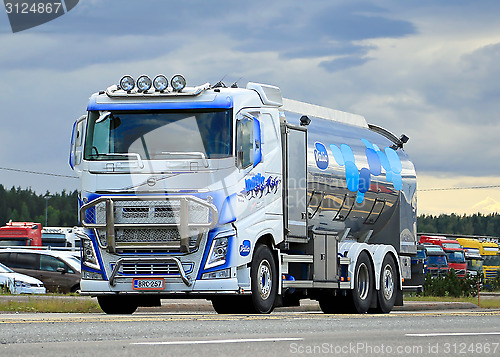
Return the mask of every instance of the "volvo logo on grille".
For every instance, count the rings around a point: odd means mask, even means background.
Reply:
[[[154,186],[156,183],[156,179],[153,175],[153,177],[151,177],[147,180],[147,184],[150,186]]]

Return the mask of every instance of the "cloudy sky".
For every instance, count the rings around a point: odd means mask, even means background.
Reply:
[[[464,213],[500,211],[500,188],[467,190],[431,191],[427,189],[500,185],[500,20],[500,2],[449,0],[390,1],[318,0],[304,1],[282,0],[267,1],[189,0],[82,0],[73,10],[53,21],[25,31],[12,33],[6,13],[0,11],[0,167],[73,175],[67,163],[72,124],[85,110],[88,96],[117,82],[123,74],[183,74],[191,85],[215,83],[223,77],[228,84],[238,80],[242,86],[251,81],[278,85],[286,97],[364,115],[369,122],[385,127],[398,135],[404,133],[411,138],[405,149],[414,161],[419,177],[419,214]],[[63,177],[34,175],[0,169],[0,183],[9,188],[13,186],[30,187],[40,194],[78,188],[78,180]]]

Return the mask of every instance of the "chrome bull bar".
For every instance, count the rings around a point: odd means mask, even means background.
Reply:
[[[81,223],[85,228],[94,229],[102,229],[106,231],[106,250],[110,253],[116,253],[117,248],[121,248],[130,247],[130,244],[116,242],[116,229],[131,229],[135,228],[142,229],[177,228],[179,233],[180,239],[179,247],[181,252],[190,253],[190,233],[192,229],[204,230],[208,230],[214,227],[218,220],[217,208],[211,202],[192,196],[149,196],[145,197],[123,196],[102,196],[81,206],[80,211]],[[115,221],[115,203],[120,201],[136,201],[146,202],[163,201],[174,202],[178,201],[178,218],[173,222],[169,223],[155,222],[156,223],[132,222],[124,223]],[[207,218],[206,222],[190,222],[190,216],[189,203],[208,208]],[[93,208],[97,209],[97,205],[104,202],[105,204],[105,217],[104,222],[97,222],[97,217],[94,217],[94,222],[87,222],[87,210]],[[155,244],[154,248],[160,248],[162,247]],[[171,244],[164,247],[172,248]]]
[[[114,266],[111,274],[109,278],[109,283],[112,287],[116,285],[116,279],[120,269],[123,264],[130,263],[144,263],[148,264],[161,263],[175,263],[179,270],[180,277],[186,286],[191,286],[191,282],[185,272],[183,268],[182,263],[178,258],[174,257],[167,257],[149,258],[135,257],[133,258],[121,258],[116,262]],[[151,275],[134,275],[134,278],[151,278]],[[167,276],[170,278],[173,276]]]

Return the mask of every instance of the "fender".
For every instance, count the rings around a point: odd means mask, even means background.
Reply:
[[[350,278],[350,288],[354,290],[354,269],[359,256],[362,251],[366,251],[373,265],[375,286],[376,291],[380,289],[380,273],[383,260],[387,254],[392,254],[398,272],[399,286],[401,290],[402,284],[400,264],[396,250],[392,246],[384,245],[369,245],[365,243],[360,243],[351,241],[347,241],[340,244],[338,249],[341,254],[347,251],[347,257],[351,258],[352,264],[349,265],[348,271],[348,275]]]

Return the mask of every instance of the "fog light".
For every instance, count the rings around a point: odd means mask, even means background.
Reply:
[[[137,81],[137,86],[140,91],[144,92],[148,91],[151,87],[152,86],[152,82],[150,78],[148,76],[144,75],[143,75],[139,77]]]
[[[181,75],[175,75],[172,79],[171,81],[171,85],[174,91],[180,92],[181,91],[185,88],[186,84],[186,82],[185,78]]]
[[[120,88],[127,92],[132,90],[133,89],[135,85],[134,80],[131,76],[127,75],[125,76],[123,76],[120,81]]]
[[[94,280],[103,280],[103,278],[102,274],[94,272],[91,272],[83,270],[82,273],[82,277],[83,279]]]
[[[230,278],[230,268],[228,268],[226,269],[220,270],[202,274],[201,278],[202,280],[209,279],[223,279]]]
[[[153,81],[153,85],[156,90],[162,92],[160,91],[164,91],[168,86],[168,80],[165,76],[160,74],[155,77]]]

